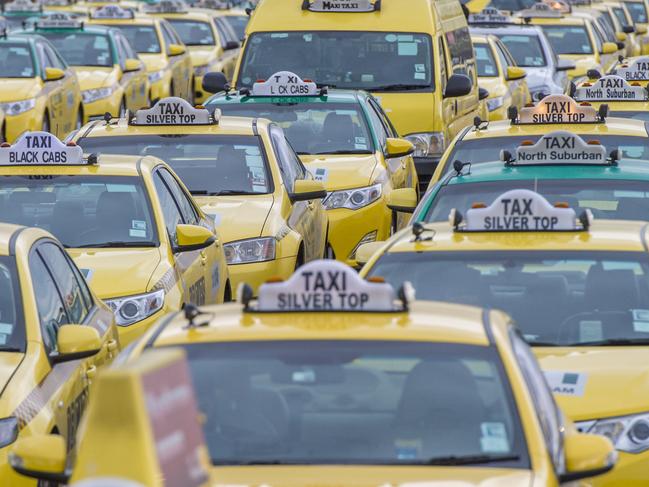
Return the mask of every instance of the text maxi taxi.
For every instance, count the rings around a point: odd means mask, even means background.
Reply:
[[[14,487],[35,486],[36,482],[20,476],[11,470],[7,461],[8,445],[34,435],[57,434],[64,451],[74,451],[78,423],[87,403],[89,385],[100,366],[111,361],[120,349],[114,319],[109,308],[98,299],[88,287],[80,272],[57,240],[44,230],[1,223],[0,228],[0,354],[0,380],[2,391],[0,398],[0,485]],[[11,164],[5,154],[0,152],[0,165]],[[67,148],[69,153],[79,148]]]
[[[396,286],[407,279],[419,290],[419,297],[501,309],[510,314],[539,359],[548,381],[562,408],[581,430],[604,435],[612,440],[621,457],[615,471],[592,481],[593,485],[640,485],[647,479],[645,466],[649,457],[649,434],[645,433],[649,419],[649,390],[644,379],[649,336],[649,314],[644,313],[649,304],[649,261],[646,244],[647,222],[593,220],[589,210],[578,213],[563,200],[552,204],[539,194],[527,189],[514,189],[504,193],[488,204],[476,202],[470,208],[451,211],[450,223],[415,224],[410,231],[402,231],[373,256],[360,274],[369,278],[382,278]],[[588,159],[605,157],[601,150],[594,146]],[[540,154],[543,149],[529,148],[529,155]]]
[[[608,117],[608,104],[602,104],[596,109],[587,102],[578,102],[565,95],[549,95],[535,105],[529,104],[521,110],[509,110],[510,121],[491,122],[487,124],[479,121],[473,126],[465,128],[452,143],[440,162],[431,182],[431,186],[452,171],[456,161],[473,165],[500,160],[501,150],[506,150],[513,154],[521,143],[525,141],[535,142],[546,133],[563,128],[582,137],[599,142],[607,147],[619,148],[629,160],[649,160],[649,150],[647,143],[649,135],[647,126],[643,121]]]
[[[400,194],[416,205],[418,185],[416,171],[410,154],[415,150],[410,142],[400,138],[374,97],[365,92],[319,88],[313,81],[304,81],[295,73],[277,72],[267,80],[255,83],[252,88],[211,97],[207,105],[208,110],[216,109],[227,115],[269,118],[282,127],[291,144],[314,177],[323,183],[328,192],[323,202],[329,221],[329,242],[332,256],[351,265],[355,265],[355,250],[363,243],[386,240],[394,227],[401,228],[407,222],[405,213],[393,214],[390,205]]]
[[[327,194],[322,183],[313,179],[288,143],[281,128],[267,120],[235,117],[222,117],[217,109],[212,116],[205,108],[195,108],[179,97],[160,100],[152,109],[137,111],[133,117],[88,125],[73,139],[88,152],[140,155],[154,154],[165,160],[179,175],[205,213],[212,218],[223,241],[234,292],[242,281],[248,282],[256,288],[270,277],[289,277],[295,268],[306,262],[323,257],[327,249],[328,233],[328,220],[321,201]]]
[[[121,359],[132,363],[147,349],[182,348],[186,354],[211,462],[211,485],[365,485],[369,486],[459,482],[463,485],[547,486],[604,473],[612,467],[616,457],[607,438],[576,432],[571,422],[565,422],[530,350],[504,313],[475,307],[409,300],[413,291],[406,284],[397,294],[389,283],[362,280],[354,270],[339,262],[328,260],[305,264],[287,281],[262,284],[257,302],[251,301],[251,288],[242,290],[242,304],[189,309],[163,319]],[[151,487],[159,485],[145,469],[136,470],[144,449],[128,447],[133,437],[128,421],[120,434],[120,422],[93,424],[101,430],[91,433],[89,422],[79,438],[84,464],[73,469],[75,479],[95,475],[125,476]],[[121,439],[119,446],[109,444],[114,435]],[[110,403],[93,401],[108,409]]]
[[[168,311],[181,309],[187,303],[216,303],[231,298],[230,285],[222,246],[214,233],[213,224],[193,201],[182,184],[169,167],[156,157],[96,156],[82,157],[81,150],[72,143],[65,145],[53,136],[42,132],[25,133],[14,146],[0,145],[0,159],[6,162],[0,167],[0,192],[4,208],[2,214],[4,221],[48,229],[66,246],[76,263],[84,272],[92,288],[114,310],[121,340],[124,344],[141,335],[160,316]]]

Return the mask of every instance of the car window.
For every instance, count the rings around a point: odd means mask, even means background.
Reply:
[[[593,47],[585,25],[543,25],[542,27],[556,53],[560,55],[563,54],[593,54]]]
[[[446,52],[444,44],[444,38],[440,36],[438,46],[438,52],[440,60],[440,69],[441,89],[441,93],[444,93],[448,79],[448,75],[449,71],[447,65]]]
[[[136,52],[145,54],[161,52],[160,41],[158,34],[154,26],[150,25],[130,25],[127,24],[119,26],[120,30],[128,40],[130,44]]]
[[[524,67],[536,67],[547,66],[547,62],[541,41],[538,35],[505,34],[500,36],[500,39],[507,48],[514,59],[517,66]],[[479,62],[478,67],[480,68]]]
[[[166,228],[173,245],[177,245],[177,236],[176,229],[177,225],[184,223],[180,210],[172,194],[163,179],[159,171],[154,174],[154,183],[161,207]]]
[[[165,169],[160,169],[159,172],[177,202],[180,206],[182,216],[185,223],[195,225],[199,224],[199,219],[193,204],[173,176]]]
[[[69,65],[76,66],[87,66],[110,67],[116,62],[113,58],[112,46],[108,36],[103,34],[97,34],[85,32],[79,32],[55,31],[46,33],[47,39],[55,48],[57,53],[61,53]]]
[[[235,31],[229,23],[223,17],[215,18],[215,20],[217,27],[220,25],[223,31],[223,35],[225,36],[225,42],[235,42],[240,43],[240,40],[237,35]]]
[[[498,68],[494,56],[493,51],[489,45],[485,43],[475,43],[474,46],[477,65],[478,76],[483,77],[498,77]]]
[[[271,138],[279,163],[280,170],[284,184],[289,192],[293,191],[295,179],[303,179],[305,175],[305,171],[297,156],[287,141],[283,131],[280,127],[273,125],[270,129]]]
[[[31,50],[27,43],[3,43],[0,47],[0,66],[2,66],[2,76],[9,78],[30,78],[35,76],[35,68]],[[37,44],[37,51],[39,54],[39,63],[42,58],[42,50]],[[41,69],[45,66],[41,63]]]
[[[161,24],[162,28],[167,32],[172,44],[177,44],[182,46],[183,42],[178,34],[172,26],[166,21],[162,21]]]
[[[53,67],[59,69],[65,70],[67,67],[64,62],[50,45],[44,44],[43,46],[47,61],[49,67]]]
[[[368,108],[368,112],[371,124],[378,140],[381,150],[385,150],[388,134],[384,125],[380,117],[376,112],[371,105]]]
[[[396,130],[380,105],[375,98],[369,98],[368,103],[376,113],[380,119],[388,137],[398,137],[398,134]]]
[[[503,72],[503,76],[507,76],[507,68],[512,65],[512,64],[498,44],[495,44],[495,51],[500,63]]]
[[[127,59],[139,59],[133,47],[130,43],[127,38],[120,33],[115,35],[115,38],[122,52],[123,52]]]
[[[169,22],[184,44],[188,46],[214,46],[216,43],[213,32],[212,26],[207,22],[185,19],[171,19]]]
[[[163,36],[164,43],[168,52],[170,45],[175,43],[175,41],[170,31],[167,27],[165,23],[161,22],[160,24],[160,28]]]

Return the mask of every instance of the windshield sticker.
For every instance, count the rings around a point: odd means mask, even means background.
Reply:
[[[398,460],[411,460],[419,458],[421,454],[422,444],[421,440],[403,440],[397,439],[395,442],[395,453]]]
[[[316,181],[325,182],[327,182],[328,178],[328,170],[325,168],[315,168],[311,171],[313,176]]]
[[[480,439],[482,451],[488,453],[499,453],[508,452],[510,449],[505,426],[502,422],[482,422],[481,425],[481,439]]]
[[[6,345],[7,341],[7,340],[9,336],[8,334],[4,334],[0,335],[0,345]]]
[[[421,73],[425,73],[426,69],[425,65],[423,64],[416,64],[414,65],[415,69],[415,72]]]
[[[142,230],[134,229],[130,229],[129,232],[129,236],[135,238],[145,238],[146,236],[146,231]]]
[[[603,339],[603,329],[601,321],[591,320],[585,320],[579,322],[579,336],[580,342],[590,342],[599,341]]]
[[[642,333],[649,333],[649,310],[641,309],[635,309],[631,310],[633,318],[633,327],[635,332]]]
[[[426,79],[426,75],[425,73],[415,72],[414,75],[414,79],[420,80],[424,80]]]
[[[0,323],[0,334],[10,335],[11,334],[14,327],[15,326],[9,323]]]
[[[413,42],[398,42],[398,56],[416,56],[418,51],[417,44]]]
[[[583,396],[588,377],[587,374],[570,372],[554,371],[544,371],[544,374],[549,385],[553,393],[558,395],[575,396]]]
[[[385,36],[386,43],[387,42],[388,42],[392,43],[397,41],[397,39],[398,39],[396,34],[389,34]]]

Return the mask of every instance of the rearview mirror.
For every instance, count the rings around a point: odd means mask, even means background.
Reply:
[[[592,477],[603,474],[611,470],[615,465],[617,458],[617,454],[609,439],[603,436],[590,434],[576,433],[566,435],[564,443],[564,448],[566,463],[566,472],[559,477],[561,483],[574,481]]]
[[[616,32],[615,35],[618,42],[625,42],[627,39],[627,34],[623,32]]]
[[[240,43],[236,41],[227,41],[223,49],[227,51],[236,49],[240,47]]]
[[[404,139],[398,138],[387,138],[386,146],[387,156],[389,158],[395,158],[407,156],[411,154],[415,151],[414,145],[409,141]]]
[[[11,466],[16,472],[22,475],[44,481],[66,484],[70,476],[66,471],[66,446],[65,439],[60,435],[33,435],[20,438],[11,446],[8,455],[8,459]]]
[[[355,259],[358,266],[362,266],[369,262],[372,257],[386,242],[381,241],[376,242],[371,242],[360,245],[357,249],[355,255]]]
[[[185,47],[183,45],[175,44],[170,44],[169,47],[169,53],[168,51],[169,56],[176,56],[184,54],[186,51]]]
[[[142,67],[142,63],[139,59],[130,58],[125,61],[123,72],[132,72],[137,71]]]
[[[635,32],[638,34],[642,35],[647,33],[647,26],[638,24],[636,24],[635,27]]]
[[[81,359],[93,356],[101,350],[102,344],[101,337],[97,329],[89,326],[74,324],[68,324],[60,327],[57,333],[57,343],[58,353],[51,358],[54,363],[58,363]]]
[[[294,187],[293,191],[289,196],[292,202],[320,199],[327,197],[327,192],[322,182],[309,179],[306,180],[296,180],[294,183]]]
[[[522,78],[526,77],[527,73],[526,72],[523,68],[515,66],[510,66],[507,68],[506,79],[510,81],[522,79]]]
[[[576,69],[576,64],[574,61],[566,59],[559,59],[556,68],[557,71],[566,71]]]
[[[200,250],[210,246],[216,241],[216,237],[211,230],[202,226],[195,225],[180,224],[176,226],[176,232],[177,244],[175,250],[178,252],[184,252]]]
[[[489,97],[489,92],[487,89],[480,87],[479,88],[479,100],[483,100]]]
[[[387,195],[386,200],[387,206],[394,211],[408,213],[413,213],[417,205],[417,194],[415,189],[411,188],[400,188],[392,191]]]
[[[633,25],[629,25],[627,24],[622,27],[624,33],[629,34],[636,32],[637,30]]]
[[[463,74],[456,74],[458,73],[452,75],[449,79],[446,87],[444,93],[444,97],[448,98],[464,96],[470,94],[473,87],[472,80],[467,76]]]
[[[613,54],[617,52],[618,48],[617,44],[612,42],[604,42],[602,46],[601,54]]]
[[[209,72],[204,75],[202,82],[202,86],[203,90],[209,93],[217,93],[230,90],[230,86],[226,77],[223,72]]]
[[[56,81],[61,79],[65,77],[65,72],[62,70],[58,68],[46,67],[45,70],[45,81],[49,82],[50,81]]]

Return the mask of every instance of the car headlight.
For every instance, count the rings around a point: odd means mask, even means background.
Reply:
[[[347,190],[331,191],[323,201],[324,208],[328,210],[342,208],[356,210],[367,206],[380,198],[382,194],[382,185],[378,183],[371,186]]]
[[[504,101],[504,97],[494,97],[492,98],[488,98],[486,101],[487,107],[489,111],[493,111],[503,106]]]
[[[446,147],[444,132],[428,132],[426,133],[418,133],[406,135],[405,139],[411,142],[416,147],[412,157],[441,157]]]
[[[576,423],[577,428],[584,432],[602,435],[610,439],[617,450],[632,453],[638,453],[649,449],[649,412],[640,414],[613,418],[600,419],[595,421]]]
[[[275,259],[276,247],[276,241],[274,237],[266,237],[262,238],[248,239],[229,243],[224,245],[224,249],[226,260],[228,265],[242,264],[246,263],[270,261]]]
[[[149,72],[148,74],[148,78],[150,83],[154,83],[160,80],[164,77],[165,71],[166,70],[158,70],[160,71]]]
[[[164,290],[160,289],[149,293],[138,295],[109,299],[104,302],[111,308],[114,313],[117,325],[122,326],[129,326],[150,316],[157,312],[163,307],[165,294]]]
[[[4,447],[14,442],[18,435],[18,423],[16,417],[7,417],[9,418],[0,419],[0,448]]]
[[[10,115],[15,116],[35,108],[36,102],[36,98],[31,98],[31,99],[2,103],[1,106],[6,115]]]
[[[101,88],[91,89],[82,91],[82,99],[85,104],[91,103],[101,99],[108,98],[115,92],[116,88],[115,86]]]

